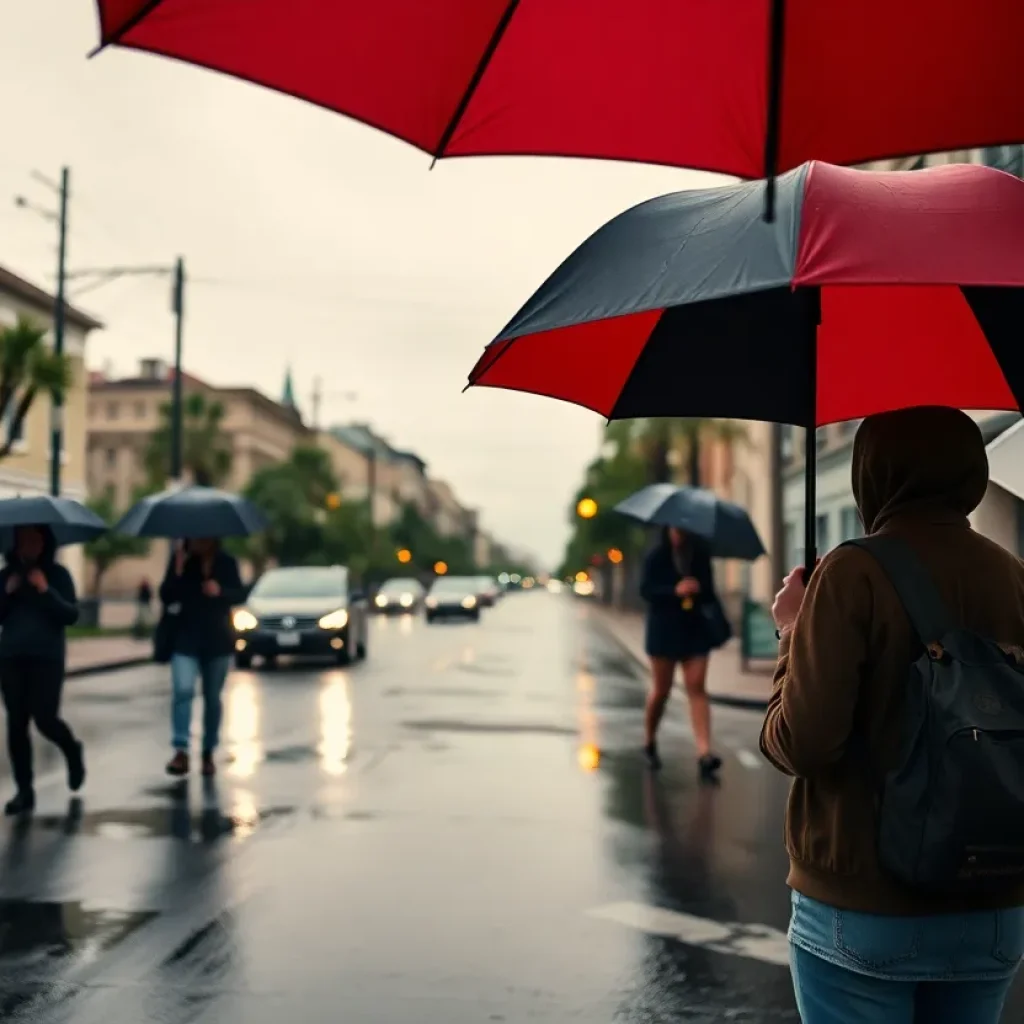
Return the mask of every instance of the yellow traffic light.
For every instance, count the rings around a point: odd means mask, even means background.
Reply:
[[[585,497],[579,501],[576,508],[577,514],[580,518],[587,519],[593,518],[598,513],[598,504],[593,498]]]
[[[609,561],[614,564],[618,564],[622,562],[624,557],[622,551],[616,548],[612,548],[608,550],[607,555]]]
[[[326,496],[325,503],[328,510],[337,510],[341,504],[341,496],[335,492],[331,492]]]
[[[577,572],[575,576],[575,581],[579,583],[584,583],[588,581],[589,577],[588,572],[582,571]]]
[[[403,549],[397,550],[396,554],[397,560],[401,563],[405,564],[410,562],[412,558],[411,552],[407,549]]]
[[[448,571],[448,564],[443,561],[439,561],[434,564],[433,568],[436,575],[445,575]]]

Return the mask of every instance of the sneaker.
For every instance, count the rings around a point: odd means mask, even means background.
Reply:
[[[662,762],[658,753],[656,744],[652,742],[648,744],[644,747],[644,753],[649,769],[653,771],[659,771],[662,767]]]
[[[216,773],[216,767],[213,756],[212,754],[205,753],[203,754],[201,771],[204,777],[213,777]]]
[[[715,779],[719,770],[722,766],[723,762],[720,756],[709,753],[702,756],[698,761],[698,766],[700,774],[703,779]]]
[[[188,774],[190,768],[189,755],[184,751],[178,750],[166,766],[166,771],[169,775],[180,777]]]
[[[74,748],[67,756],[68,783],[70,790],[74,793],[78,792],[83,786],[86,776],[84,757],[84,748],[82,742],[76,742]]]
[[[16,793],[14,797],[5,804],[4,811],[5,815],[10,816],[15,816],[32,812],[35,807],[35,799],[34,792],[30,790],[23,790]]]

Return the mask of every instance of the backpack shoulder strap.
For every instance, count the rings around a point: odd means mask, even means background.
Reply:
[[[921,643],[925,645],[939,641],[954,625],[928,571],[908,545],[896,537],[876,535],[848,541],[846,545],[856,546],[870,553],[882,567],[895,590]]]

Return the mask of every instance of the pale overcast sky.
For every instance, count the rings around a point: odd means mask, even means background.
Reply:
[[[417,451],[434,474],[450,481],[463,503],[481,509],[485,529],[554,563],[567,536],[566,508],[583,466],[596,452],[601,421],[593,413],[536,397],[486,390],[459,393],[480,351],[550,271],[590,232],[623,208],[662,192],[714,183],[711,175],[635,166],[521,158],[451,161],[429,171],[429,158],[364,126],[266,90],[161,58],[112,50],[86,61],[97,34],[92,0],[5,0],[0,40],[0,95],[5,96],[0,157],[0,264],[51,287],[56,252],[53,226],[13,204],[18,193],[46,206],[54,200],[30,175],[34,169],[56,178],[63,163],[72,168],[70,267],[168,263],[181,253],[195,282],[188,295],[185,369],[216,384],[252,384],[277,398],[289,362],[306,412],[315,375],[324,377],[324,421],[367,420],[396,445]],[[172,326],[167,282],[132,278],[74,299],[109,325],[90,340],[89,364],[129,373],[141,356],[172,356]]]

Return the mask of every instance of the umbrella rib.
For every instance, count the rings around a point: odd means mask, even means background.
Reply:
[[[479,85],[519,5],[520,0],[510,0],[507,5],[469,82],[451,118],[445,127],[433,156],[431,170],[443,156]]]
[[[101,39],[100,43],[87,54],[87,59],[91,59],[109,46],[117,45],[127,33],[133,29],[147,17],[161,4],[164,0],[148,0],[116,30],[107,38]],[[102,27],[102,15],[101,17],[101,29]]]

